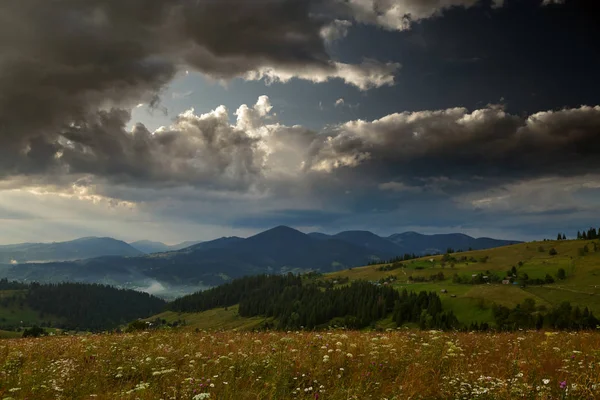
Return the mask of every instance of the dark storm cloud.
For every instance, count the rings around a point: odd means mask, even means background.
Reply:
[[[498,8],[515,0],[331,0],[330,4],[339,14],[363,24],[374,25],[390,31],[401,31],[410,29],[414,22],[433,17],[441,16],[446,11],[452,8],[471,8],[477,6],[484,6],[488,8]],[[564,0],[517,0],[532,2],[537,6],[545,6],[564,3]]]
[[[63,146],[59,161],[68,167],[70,174],[88,174],[109,178],[114,182],[129,182],[136,179],[141,185],[148,182],[178,184],[226,186],[235,183],[236,187],[248,185],[254,176],[260,174],[260,151],[256,148],[257,141],[244,132],[229,125],[228,114],[224,108],[219,108],[213,112],[198,117],[190,112],[180,115],[170,129],[162,129],[152,134],[142,125],[136,125],[131,133],[125,130],[125,125],[129,119],[129,114],[122,111],[99,112],[94,119],[82,125],[70,128],[61,134],[68,142]]]
[[[151,156],[148,133],[140,125],[132,135],[123,131],[129,116],[125,110],[141,102],[156,103],[160,91],[184,65],[216,78],[229,78],[249,73],[257,79],[267,76],[280,80],[279,68],[289,80],[296,68],[303,69],[302,78],[320,81],[339,77],[362,88],[392,83],[397,65],[368,64],[353,66],[333,62],[325,51],[321,30],[326,22],[311,17],[312,2],[293,0],[251,1],[173,0],[90,0],[24,0],[0,2],[0,171],[0,178],[13,175],[86,171],[99,172],[121,168],[122,160],[110,165],[108,158],[136,155],[126,162],[139,171],[143,166],[132,166],[135,161],[146,161]],[[168,152],[181,153],[181,149],[168,149],[170,143],[179,141],[165,134],[153,142]],[[225,168],[222,157],[216,157],[217,169]],[[132,175],[144,174],[135,170]],[[99,165],[91,167],[95,160]]]
[[[600,132],[600,106],[542,112],[524,118],[506,113],[501,107],[492,106],[471,112],[462,108],[434,111],[394,114],[372,122],[354,121],[341,125],[324,140],[313,143],[305,168],[332,173],[353,174],[379,179],[382,190],[404,192],[416,191],[415,187],[428,187],[434,178],[445,177],[455,181],[474,180],[468,187],[490,185],[508,181],[549,176],[572,176],[595,172],[600,166],[600,143],[597,139]],[[450,181],[437,182],[449,187]]]
[[[322,133],[266,122],[271,105],[259,102],[253,109],[240,109],[236,126],[229,125],[227,111],[221,107],[206,115],[181,114],[171,127],[152,132],[139,123],[131,133],[125,130],[131,114],[123,110],[141,102],[155,103],[161,90],[183,65],[217,78],[245,77],[287,80],[294,76],[320,83],[336,76],[362,89],[392,84],[398,64],[381,64],[371,59],[355,66],[331,61],[323,43],[331,20],[313,15],[314,8],[336,11],[340,1],[273,0],[269,1],[155,0],[112,1],[108,0],[26,0],[0,3],[0,178],[43,175],[64,183],[67,175],[90,175],[118,183],[201,185],[231,189],[247,188],[258,181],[265,185],[280,185],[282,181],[303,181],[307,190],[334,177],[339,183],[322,183],[323,187],[344,187],[355,179],[378,180],[384,190],[414,186],[443,175],[463,179],[475,174],[490,178],[512,175],[575,174],[597,164],[598,145],[591,139],[598,129],[598,109],[589,108],[534,115],[529,121],[492,107],[470,113],[464,109],[394,114],[374,122],[354,121]],[[428,18],[452,6],[472,6],[477,2],[457,0],[419,2],[353,0],[342,6],[352,10],[350,18],[375,25],[409,13],[415,18]],[[373,21],[362,14],[373,11],[378,15]]]
[[[281,225],[294,226],[320,226],[333,224],[337,221],[345,216],[345,214],[333,211],[332,212],[320,210],[290,210],[283,209],[272,211],[253,216],[244,216],[234,219],[234,224],[241,227],[258,228],[269,227]]]
[[[343,0],[337,0],[337,5],[341,11],[345,11],[346,15],[360,23],[377,25],[388,30],[402,30],[409,29],[412,21],[428,18],[440,13],[445,9],[456,6],[469,7],[473,6],[479,2],[479,0]]]

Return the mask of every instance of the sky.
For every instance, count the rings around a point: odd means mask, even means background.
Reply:
[[[600,225],[600,78],[599,11],[592,0],[130,0],[124,3],[107,0],[24,0],[0,4],[0,244],[68,240],[84,236],[109,236],[128,241],[147,239],[173,243],[235,235],[246,236],[281,224],[308,231],[368,230],[383,235],[407,231],[427,233],[461,232],[478,237],[531,240]]]

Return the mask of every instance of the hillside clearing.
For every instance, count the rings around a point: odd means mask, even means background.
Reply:
[[[442,296],[444,307],[453,311],[462,323],[487,322],[491,321],[491,304],[497,304],[512,308],[527,298],[533,298],[537,304],[549,307],[556,306],[565,300],[583,308],[587,307],[596,314],[600,316],[600,251],[593,252],[595,245],[600,250],[600,242],[587,240],[565,240],[523,243],[514,245],[485,250],[463,252],[450,255],[460,261],[442,263],[442,255],[402,261],[403,267],[385,271],[381,267],[392,267],[392,264],[382,264],[349,269],[324,275],[322,279],[333,280],[347,277],[350,281],[363,280],[375,282],[393,276],[397,279],[392,285],[398,290],[448,292]],[[547,274],[555,278],[560,268],[565,270],[567,278],[554,284],[533,286],[490,284],[477,285],[453,283],[453,275],[469,277],[473,275],[490,273],[504,276],[512,267],[516,268],[518,275],[526,274],[532,279],[544,279]],[[408,278],[425,279],[443,272],[445,279],[428,282],[412,282]],[[549,253],[550,249],[555,249],[557,254],[552,257]],[[590,249],[586,254],[582,251],[585,246]]]

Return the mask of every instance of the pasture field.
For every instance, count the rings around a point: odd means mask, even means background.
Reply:
[[[52,337],[37,339],[8,339],[0,342],[0,399],[129,399],[133,400],[180,399],[188,400],[211,399],[227,400],[290,399],[332,400],[363,399],[596,399],[600,397],[600,333],[537,332],[495,333],[447,333],[436,331],[396,330],[376,333],[345,331],[307,332],[255,332],[231,330],[211,333],[186,329],[178,329],[122,334]]]
[[[348,278],[350,282],[356,280],[377,281],[393,275],[397,280],[391,284],[398,289],[418,292],[423,290],[437,292],[441,296],[444,307],[453,311],[462,323],[481,322],[490,322],[492,318],[490,307],[494,303],[513,308],[527,298],[535,299],[536,304],[548,307],[557,306],[563,301],[568,301],[583,308],[587,307],[596,315],[600,315],[600,242],[596,240],[566,240],[562,241],[546,241],[525,243],[485,250],[469,251],[450,254],[457,259],[466,258],[466,261],[448,262],[442,265],[442,255],[401,262],[405,267],[382,272],[380,268],[391,264],[372,265],[345,270],[324,275],[324,279]],[[555,278],[560,268],[565,270],[567,277],[552,284],[531,286],[491,284],[485,285],[455,284],[452,280],[454,274],[469,277],[474,274],[490,272],[503,276],[514,266],[519,274],[526,273],[531,279],[543,279],[547,274]],[[428,282],[411,282],[408,277],[421,278],[430,276],[441,272],[445,275],[445,279]],[[558,252],[555,256],[548,253],[552,247]],[[581,252],[586,245],[589,252]],[[442,295],[442,290],[448,291]]]
[[[268,319],[259,317],[245,318],[239,316],[238,311],[239,305],[226,308],[217,308],[202,312],[194,313],[183,313],[167,311],[144,320],[150,322],[158,318],[163,319],[168,323],[172,323],[178,321],[184,322],[186,326],[196,328],[202,330],[229,330],[233,329],[248,330],[256,328]]]
[[[22,337],[22,332],[10,331],[4,330],[0,330],[0,339],[14,338],[18,338]]]

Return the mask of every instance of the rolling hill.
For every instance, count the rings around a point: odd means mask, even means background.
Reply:
[[[395,268],[390,264],[361,267],[337,272],[327,275],[327,279],[347,278],[351,281],[360,280],[378,281],[392,275],[398,278],[392,285],[400,290],[419,291],[423,290],[436,292],[447,291],[442,297],[443,305],[453,310],[461,321],[491,321],[491,304],[498,304],[510,307],[514,307],[528,297],[535,300],[537,304],[548,307],[557,306],[564,300],[581,307],[587,307],[597,315],[600,315],[600,241],[571,240],[555,241],[530,242],[497,248],[451,254],[456,261],[442,264],[443,256],[437,256],[402,262],[403,268]],[[516,284],[467,284],[454,282],[454,275],[469,279],[478,274],[506,277],[513,266],[517,272]],[[543,280],[548,274],[554,279],[554,283],[523,284],[525,273],[530,280]],[[431,276],[440,273],[444,274],[444,280],[419,282],[419,277],[428,280]],[[560,268],[566,272],[566,279],[561,280],[556,277]],[[556,250],[556,255],[549,254],[551,249]]]
[[[57,261],[68,261],[84,259],[103,256],[138,256],[144,254],[123,241],[110,238],[87,237],[70,241],[49,243],[29,243],[6,245],[0,245],[0,263],[10,264],[21,263],[35,263]]]
[[[596,315],[600,317],[600,240],[561,240],[523,243],[497,248],[456,253],[416,259],[393,264],[383,264],[352,268],[320,275],[309,279],[327,286],[339,287],[346,286],[356,281],[369,281],[373,284],[392,287],[397,290],[417,293],[422,291],[438,293],[444,309],[453,312],[461,323],[468,325],[475,322],[493,324],[493,306],[504,306],[512,309],[530,298],[540,310],[550,310],[560,307],[561,303],[567,302],[582,309],[587,308]],[[190,326],[205,329],[227,326],[254,328],[267,319],[245,319],[235,312],[237,306],[221,307],[199,313],[180,313],[169,311],[160,316],[171,322],[183,317]],[[490,277],[506,278],[513,274],[513,266],[516,273],[512,283],[504,284],[500,281],[490,282]],[[382,328],[390,327],[389,319],[383,319],[375,325]],[[559,278],[561,268],[566,273],[564,279]],[[548,276],[552,277],[552,282],[544,281]],[[217,321],[215,326],[210,322],[213,318]]]

